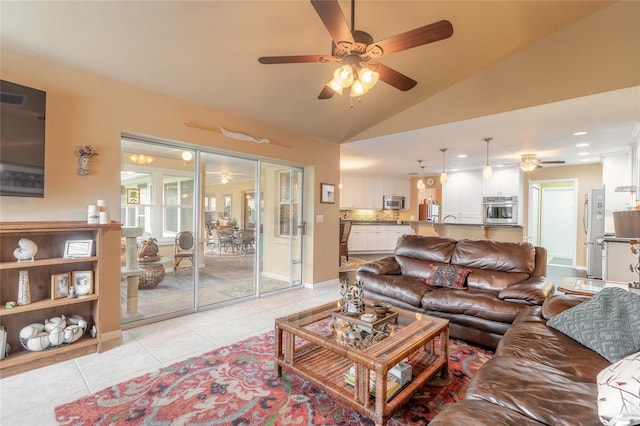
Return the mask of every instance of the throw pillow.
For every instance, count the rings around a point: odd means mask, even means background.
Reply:
[[[613,426],[633,425],[640,424],[640,351],[611,365],[600,372],[597,377],[598,395],[597,399],[598,413],[601,422],[606,425]]]
[[[561,332],[594,351],[613,363],[633,353],[640,351],[640,296],[617,287],[608,287],[597,293],[593,298],[563,312],[548,320],[547,325]]]
[[[430,276],[422,281],[431,286],[448,287],[458,289],[467,289],[467,284],[466,280],[471,270],[464,268],[459,268],[452,266],[441,266],[433,267],[433,264]]]

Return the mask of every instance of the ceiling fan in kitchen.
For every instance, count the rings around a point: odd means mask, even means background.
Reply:
[[[566,162],[563,160],[545,161],[541,161],[536,158],[536,154],[525,154],[521,155],[522,162],[518,164],[522,170],[526,172],[531,171],[537,168],[543,167],[542,164],[563,164]]]
[[[312,63],[337,62],[341,66],[334,71],[333,76],[319,94],[318,99],[329,99],[336,93],[342,94],[343,89],[350,87],[350,96],[356,97],[364,94],[380,80],[402,91],[408,91],[418,83],[409,77],[375,60],[395,53],[451,37],[453,33],[452,24],[446,19],[377,41],[368,33],[355,29],[355,0],[351,0],[351,27],[350,29],[337,0],[309,0],[332,38],[331,55],[264,56],[257,59],[262,64]]]

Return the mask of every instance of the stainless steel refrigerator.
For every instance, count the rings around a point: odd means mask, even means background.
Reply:
[[[590,189],[585,196],[583,219],[583,224],[586,235],[587,273],[587,278],[602,279],[602,262],[603,250],[605,205],[605,188]]]

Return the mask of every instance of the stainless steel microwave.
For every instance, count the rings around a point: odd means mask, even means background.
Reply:
[[[490,196],[488,197],[483,197],[483,222],[487,224],[517,224],[518,200],[518,196]]]
[[[388,195],[384,195],[383,198],[383,209],[400,210],[405,208],[405,196]]]

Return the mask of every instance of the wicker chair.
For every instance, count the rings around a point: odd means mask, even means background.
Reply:
[[[191,262],[191,267],[194,268],[194,256],[195,240],[194,233],[190,231],[181,231],[176,235],[174,245],[174,253],[173,276],[175,276],[176,271],[182,260],[187,259]]]

